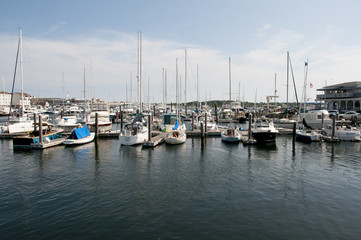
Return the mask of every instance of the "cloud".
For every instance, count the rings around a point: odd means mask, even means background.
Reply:
[[[104,98],[106,100],[121,101],[126,99],[126,86],[128,90],[128,101],[131,94],[134,101],[136,96],[137,54],[137,36],[111,31],[101,30],[94,37],[84,36],[77,36],[67,40],[51,40],[43,38],[28,38],[24,35],[24,87],[26,92],[39,97],[63,97],[69,91],[70,97],[83,98],[84,67],[87,85],[88,97]],[[316,93],[315,89],[323,87],[326,79],[329,85],[347,81],[360,80],[361,71],[358,65],[361,59],[361,45],[349,46],[340,45],[326,37],[335,36],[341,32],[331,26],[324,31],[310,37],[303,33],[299,33],[284,29],[275,29],[269,25],[265,25],[255,34],[256,44],[245,52],[232,54],[232,98],[238,98],[240,82],[241,99],[245,88],[245,100],[254,101],[256,88],[259,101],[265,101],[267,95],[274,95],[275,73],[277,73],[277,89],[280,96],[279,100],[286,101],[286,52],[289,50],[296,79],[298,93],[300,97],[303,84],[303,73],[304,61],[309,60],[309,81],[313,83],[314,87],[308,94],[314,100]],[[184,92],[185,67],[184,46],[188,47],[187,101],[197,100],[197,64],[199,68],[200,99],[228,99],[229,79],[228,57],[219,49],[210,49],[204,46],[165,40],[151,39],[143,33],[143,78],[146,85],[150,82],[150,101],[163,102],[162,69],[167,68],[168,90],[168,101],[175,101],[176,58],[178,58],[179,71],[182,81],[182,92]],[[4,74],[6,82],[6,90],[10,90],[14,68],[18,36],[0,34],[0,72]],[[148,87],[144,91],[147,100]],[[134,92],[129,94],[131,84]],[[289,96],[290,101],[295,100],[294,96]],[[16,88],[20,89],[18,78]],[[289,92],[294,93],[291,85]]]

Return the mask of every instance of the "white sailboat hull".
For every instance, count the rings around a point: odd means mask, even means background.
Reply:
[[[164,139],[167,144],[169,144],[173,145],[185,143],[186,139],[186,133],[182,131],[173,131],[165,134]]]
[[[146,130],[147,131],[140,132],[135,135],[128,134],[127,132],[123,133],[120,134],[119,137],[120,144],[123,145],[127,146],[134,145],[138,145],[148,140],[148,131]]]

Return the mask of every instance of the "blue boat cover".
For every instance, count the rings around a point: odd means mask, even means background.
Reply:
[[[76,139],[80,139],[88,136],[91,135],[87,127],[87,126],[82,127],[84,128],[78,128],[74,129],[75,136],[74,137],[76,136]]]
[[[177,130],[179,125],[178,120],[177,120],[175,125],[172,130]]]

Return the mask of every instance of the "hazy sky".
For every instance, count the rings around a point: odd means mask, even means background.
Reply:
[[[184,49],[188,52],[187,101],[196,100],[197,64],[199,68],[200,100],[229,99],[229,75],[228,58],[231,57],[232,81],[232,99],[243,98],[247,101],[266,101],[266,96],[275,94],[275,74],[277,74],[276,86],[280,101],[286,101],[286,54],[289,50],[294,72],[298,95],[302,95],[304,79],[304,61],[309,61],[307,94],[312,102],[317,94],[316,89],[328,85],[351,81],[361,81],[361,31],[359,25],[361,21],[361,1],[307,1],[284,1],[272,0],[256,1],[228,0],[216,1],[204,0],[162,1],[158,0],[138,1],[66,1],[44,1],[36,0],[28,1],[6,0],[1,3],[0,16],[0,73],[5,79],[5,91],[11,91],[19,33],[19,28],[23,28],[23,51],[24,91],[32,95],[43,97],[63,97],[68,93],[70,97],[83,98],[84,67],[87,84],[87,97],[102,98],[113,101],[136,99],[137,35],[138,30],[143,31],[143,80],[146,84],[144,92],[148,100],[148,82],[150,83],[149,96],[150,101],[163,102],[162,68],[167,68],[168,90],[167,100],[175,102],[176,58],[178,59],[182,93],[185,89],[185,64]],[[294,87],[289,85],[289,101],[295,101]],[[20,79],[16,78],[16,90],[21,90]],[[311,82],[314,88],[308,87]]]

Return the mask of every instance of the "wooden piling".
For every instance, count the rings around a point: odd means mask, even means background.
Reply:
[[[194,129],[194,112],[192,112],[192,129],[191,127],[193,133]]]
[[[249,113],[249,118],[248,122],[249,120],[248,129],[248,140],[251,140],[252,136],[252,115],[253,114]]]
[[[95,137],[98,138],[98,114],[96,111],[95,116]]]
[[[150,143],[152,136],[152,131],[151,133],[152,127],[151,128],[152,125],[152,121],[150,113],[148,116],[148,140]]]
[[[292,137],[293,147],[295,145],[296,135],[296,122],[294,122],[293,125],[293,132]]]
[[[203,145],[204,143],[204,133],[203,122],[200,123],[200,129],[201,127],[200,131],[201,129],[201,141]]]
[[[332,120],[332,139],[336,138],[335,137],[336,122],[336,117],[337,116],[333,115]]]
[[[34,113],[34,131],[33,129],[34,133],[35,133],[37,129],[37,115],[38,114]]]
[[[204,121],[205,125],[205,131],[207,134],[207,113],[205,113],[205,123]]]
[[[123,131],[123,111],[121,111],[120,114],[120,121],[121,127],[120,125],[120,130]]]
[[[43,138],[42,123],[42,117],[40,113],[39,115],[39,143],[42,144],[43,144]]]
[[[217,122],[218,118],[218,114],[217,116],[218,113],[217,112],[217,105],[215,105],[215,118]]]

